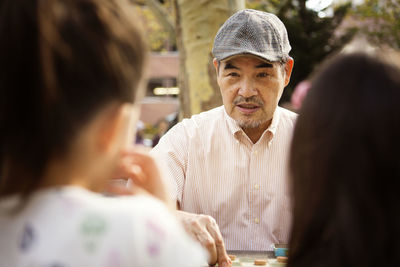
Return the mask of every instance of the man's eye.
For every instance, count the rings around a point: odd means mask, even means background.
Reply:
[[[259,73],[258,72],[257,77],[267,77],[268,75],[268,74],[264,72],[263,73]]]
[[[229,72],[227,76],[236,77],[240,76],[239,75],[238,73],[234,72],[230,73]]]

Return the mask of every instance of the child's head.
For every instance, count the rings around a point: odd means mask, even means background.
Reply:
[[[139,30],[135,25],[138,21],[133,14],[126,15],[126,6],[122,6],[121,1],[103,0],[3,0],[0,6],[0,156],[1,163],[0,195],[22,192],[28,193],[40,186],[50,163],[55,159],[70,157],[83,142],[89,142],[95,137],[93,142],[104,148],[106,141],[116,135],[124,136],[128,126],[124,126],[127,117],[132,117],[131,108],[141,94],[141,82],[146,49]],[[99,136],[92,130],[99,130]],[[108,118],[109,126],[106,120],[100,118]]]
[[[294,133],[290,163],[293,184],[292,185],[294,214],[290,261],[296,266],[307,266],[312,260],[316,266],[392,266],[398,250],[398,240],[400,236],[398,204],[399,199],[400,159],[399,155],[400,143],[400,69],[382,59],[382,56],[374,57],[363,54],[350,54],[334,59],[321,70],[314,80],[301,109]]]

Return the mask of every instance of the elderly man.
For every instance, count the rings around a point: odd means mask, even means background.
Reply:
[[[271,244],[288,242],[290,223],[290,204],[287,180],[287,161],[289,146],[296,117],[294,113],[277,106],[285,86],[289,83],[294,60],[289,57],[290,46],[285,26],[275,15],[255,10],[242,10],[230,17],[222,26],[216,35],[213,48],[214,64],[223,101],[223,106],[195,115],[190,119],[184,119],[163,136],[152,152],[168,166],[168,175],[172,182],[178,209],[178,215],[188,232],[201,242],[210,252],[210,263],[218,262],[222,266],[229,265],[229,259],[224,248],[231,250],[271,250]]]

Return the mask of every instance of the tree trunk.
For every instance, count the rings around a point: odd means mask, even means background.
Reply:
[[[179,84],[180,90],[181,112],[180,117],[189,117],[193,115],[220,105],[222,104],[222,100],[216,80],[215,70],[212,64],[212,56],[211,52],[214,38],[219,28],[232,13],[244,8],[245,4],[245,0],[173,0],[175,9],[176,21],[175,28],[177,40],[177,44],[180,56],[180,71]]]

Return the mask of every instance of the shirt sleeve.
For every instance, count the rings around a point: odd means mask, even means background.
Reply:
[[[188,161],[187,157],[188,153],[189,137],[183,123],[179,123],[172,128],[162,137],[157,145],[152,149],[151,153],[156,159],[160,166],[164,176],[169,184],[172,196],[171,197],[180,203],[182,200],[183,188],[186,176],[186,170]]]

